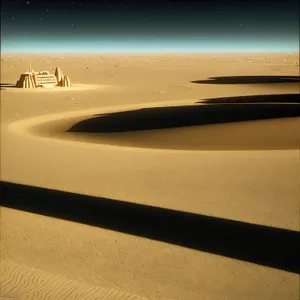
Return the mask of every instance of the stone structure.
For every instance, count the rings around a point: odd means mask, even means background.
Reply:
[[[71,87],[71,85],[70,80],[68,76],[64,76],[63,80],[62,81],[62,87]]]
[[[63,76],[63,74],[61,70],[57,67],[55,70],[55,74],[51,74],[47,71],[36,72],[32,69],[28,72],[21,74],[20,78],[17,83],[16,86],[22,88],[28,88],[49,87],[71,87],[71,83],[69,77],[67,76]]]
[[[25,76],[25,80],[23,82],[22,87],[25,88],[35,88],[35,85],[34,80],[32,75],[27,75],[29,76]]]
[[[56,67],[55,72],[55,76],[57,80],[57,84],[58,86],[62,86],[64,77],[62,72],[60,68],[58,67]]]

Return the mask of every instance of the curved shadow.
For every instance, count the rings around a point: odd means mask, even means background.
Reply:
[[[1,181],[0,186],[0,205],[20,210],[103,228],[150,239],[223,256],[296,273],[300,273],[299,254],[299,232],[226,219],[144,205],[104,198],[82,195]]]
[[[279,118],[296,117],[300,116],[299,95],[294,94],[282,95],[251,96],[252,102],[263,102],[264,99],[271,103],[247,103],[250,102],[248,97],[234,97],[236,102],[232,104],[211,104],[186,106],[146,108],[137,110],[113,113],[93,116],[93,117],[79,122],[72,126],[67,132],[88,133],[106,133],[125,132],[174,128],[212,124],[238,122],[256,120]],[[279,98],[281,102],[289,102],[284,104],[271,102],[278,102]],[[219,101],[225,101],[221,97]],[[205,100],[208,102],[212,100]]]
[[[225,77],[210,77],[209,79],[205,80],[201,80],[191,81],[191,83],[202,84],[268,84],[287,83],[300,84],[300,76],[229,76]]]

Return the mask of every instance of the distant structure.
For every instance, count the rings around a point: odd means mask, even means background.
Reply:
[[[60,68],[58,66],[55,70],[55,78],[56,76],[58,86],[62,86],[62,81],[63,83],[64,78],[63,74]]]
[[[55,70],[55,74],[51,74],[47,71],[35,72],[31,67],[31,63],[30,66],[29,72],[26,72],[20,75],[20,78],[17,83],[16,86],[20,88],[37,88],[42,87],[46,88],[59,86],[57,87],[71,87],[71,83],[69,78],[68,76],[64,76],[60,68],[58,66]]]

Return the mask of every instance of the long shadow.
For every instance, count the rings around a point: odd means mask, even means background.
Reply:
[[[285,83],[289,83],[300,84],[300,76],[227,76],[225,77],[209,77],[209,78],[205,80],[201,80],[191,81],[191,83],[202,84],[270,84]]]
[[[8,83],[0,83],[0,90],[5,90],[11,88],[15,88],[18,86],[16,84]]]
[[[285,103],[289,103],[300,104],[300,95],[298,94],[277,94],[275,95],[258,95],[242,96],[244,97],[238,96],[231,97],[217,98],[212,98],[201,100],[196,103],[220,104],[236,104],[240,103],[241,104],[262,103],[280,103],[284,104]]]
[[[16,87],[16,84],[10,83],[0,83],[0,87],[2,88],[3,87]]]
[[[285,95],[265,95],[246,97],[235,97],[236,103],[231,104],[205,105],[180,106],[174,107],[162,107],[148,108],[100,115],[96,115],[88,119],[79,122],[72,126],[67,132],[90,133],[105,133],[135,131],[171,128],[211,124],[237,122],[255,120],[294,117],[300,116],[299,94],[287,94]],[[271,103],[273,102],[288,102],[286,103]],[[265,102],[270,103],[253,103],[256,102]],[[225,101],[221,97],[219,101]],[[245,102],[251,102],[251,105]]]
[[[6,207],[86,224],[172,244],[258,264],[295,273],[300,273],[299,246],[299,232],[219,218],[150,206],[126,202],[110,199],[100,198],[17,184],[1,181],[0,185],[1,191],[1,205]]]

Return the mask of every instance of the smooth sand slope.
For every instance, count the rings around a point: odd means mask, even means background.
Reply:
[[[296,129],[299,125],[300,103],[298,94],[285,94],[272,96],[253,96],[225,98],[221,99],[229,102],[217,102],[213,99],[205,101],[199,101],[199,105],[169,106],[151,107],[118,112],[99,114],[92,114],[82,119],[72,118],[57,119],[47,122],[45,118],[42,124],[38,122],[37,124],[28,128],[31,134],[35,134],[41,137],[47,136],[71,140],[132,147],[161,149],[204,150],[258,150],[299,149],[299,133]],[[18,125],[24,130],[24,122]],[[234,99],[235,103],[230,102]]]
[[[250,54],[203,54],[119,55],[83,54],[79,56],[62,54],[2,54],[1,71],[1,180],[26,185],[22,188],[12,185],[3,188],[4,205],[12,208],[1,207],[1,295],[3,299],[173,299],[299,299],[298,265],[292,263],[296,250],[296,238],[299,233],[299,121],[299,54]],[[13,87],[20,74],[27,69],[29,60],[33,61],[33,69],[53,71],[57,65],[69,75],[75,86],[67,89],[23,90]],[[55,194],[39,188],[69,192]]]

